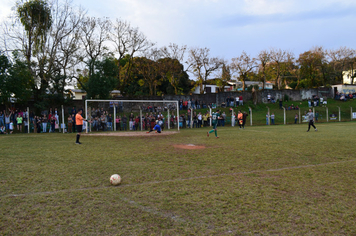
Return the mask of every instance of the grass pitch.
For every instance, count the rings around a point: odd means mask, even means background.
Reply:
[[[75,145],[75,134],[20,134],[0,136],[1,153],[0,158],[0,231],[1,235],[26,234],[33,235],[44,234],[59,235],[86,234],[103,235],[248,235],[260,234],[289,235],[356,235],[356,147],[355,142],[356,122],[316,124],[319,131],[306,132],[307,125],[246,127],[245,131],[234,127],[218,128],[219,139],[214,138],[214,133],[206,137],[207,128],[184,130],[177,134],[168,136],[152,135],[137,137],[103,137],[81,136],[82,145]],[[175,148],[175,144],[191,144],[205,146],[205,149],[191,150]],[[122,177],[122,184],[118,187],[110,186],[109,177],[116,173]]]

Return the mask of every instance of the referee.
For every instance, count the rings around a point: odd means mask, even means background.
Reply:
[[[310,126],[314,126],[312,127],[316,130],[314,131],[317,131],[317,129],[314,124],[314,115],[311,109],[309,109],[309,111],[307,115],[308,117],[309,123],[307,132],[309,132],[310,128]]]
[[[81,108],[76,115],[75,117],[77,133],[76,140],[76,144],[82,144],[79,141],[82,130],[83,124],[84,119],[86,122],[87,120],[82,117],[82,113],[83,111]]]

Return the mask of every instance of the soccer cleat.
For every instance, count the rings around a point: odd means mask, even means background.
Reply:
[[[309,130],[305,131],[308,132],[309,132]]]
[[[318,131],[316,128],[315,131]]]
[[[209,137],[209,132],[207,132],[207,137]]]
[[[145,132],[148,133],[150,132]]]
[[[216,136],[216,138],[219,138],[219,136]]]
[[[83,143],[77,142],[75,143],[77,144],[81,144]]]

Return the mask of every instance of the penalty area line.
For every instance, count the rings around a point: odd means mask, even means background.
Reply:
[[[244,174],[248,174],[268,172],[272,172],[288,170],[307,168],[337,164],[352,162],[356,161],[356,160],[351,160],[336,162],[332,162],[316,164],[303,165],[299,166],[285,167],[272,169],[262,170],[257,170],[242,172],[238,172],[223,174],[212,175],[198,176],[186,178],[180,178],[168,180],[147,182],[130,184],[122,185],[118,186],[118,188],[122,188],[139,186],[146,185],[159,184],[185,181],[212,178],[216,178],[226,176],[231,176]],[[12,194],[8,194],[0,196],[0,198],[13,197],[18,197],[36,195],[49,195],[61,193],[66,193],[83,191],[98,190],[113,188],[113,186],[103,186],[101,187],[93,187],[73,189],[66,189],[53,191],[35,192],[30,193]]]

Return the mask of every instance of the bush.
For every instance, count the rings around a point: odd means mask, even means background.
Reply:
[[[289,97],[286,93],[284,96],[284,101],[289,101]]]

